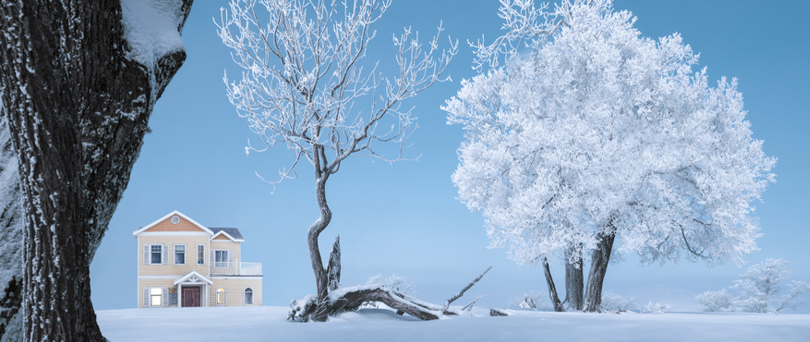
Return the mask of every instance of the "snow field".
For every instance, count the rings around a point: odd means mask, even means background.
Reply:
[[[779,315],[727,313],[607,314],[563,313],[508,310],[510,317],[488,317],[484,309],[474,310],[475,316],[451,317],[433,321],[422,322],[408,316],[398,316],[388,309],[365,309],[331,318],[327,323],[295,323],[286,321],[288,307],[267,307],[234,308],[175,308],[108,310],[97,311],[98,322],[105,337],[115,342],[156,340],[177,341],[332,341],[419,341],[564,341],[568,342],[587,341],[690,341],[694,342],[743,341],[810,341],[810,314],[783,314]]]

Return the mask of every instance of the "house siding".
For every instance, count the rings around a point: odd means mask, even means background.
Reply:
[[[253,294],[254,302],[252,306],[262,306],[262,278],[258,277],[219,277],[215,276],[210,278],[214,284],[210,287],[209,302],[212,306],[216,306],[216,292],[218,288],[223,287],[226,289],[226,306],[244,306],[244,290],[249,287],[253,289]]]
[[[206,275],[209,273],[208,267],[209,262],[207,254],[203,265],[197,265],[196,261],[197,257],[196,252],[197,244],[204,244],[208,250],[208,241],[209,237],[204,235],[186,235],[166,236],[142,235],[138,237],[138,275],[175,275],[179,277],[192,271],[196,271],[201,274]],[[143,246],[151,244],[161,244],[169,246],[169,250],[168,265],[152,265],[143,263]],[[174,264],[174,244],[186,244],[186,265],[178,265]],[[206,254],[210,253],[207,249]]]

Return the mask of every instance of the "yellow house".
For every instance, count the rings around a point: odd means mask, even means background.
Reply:
[[[241,262],[241,243],[245,240],[238,229],[205,227],[178,211],[173,212],[132,233],[138,242],[138,308],[162,307],[239,306],[262,306],[262,263]]]

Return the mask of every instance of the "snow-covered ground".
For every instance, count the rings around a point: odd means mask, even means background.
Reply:
[[[655,341],[736,341],[810,341],[810,314],[782,314],[778,315],[725,313],[606,314],[562,313],[526,311],[509,311],[510,317],[489,317],[484,310],[473,312],[480,316],[443,318],[437,321],[421,322],[407,316],[398,316],[386,309],[366,309],[332,318],[325,324],[287,322],[286,317],[288,309],[283,307],[250,307],[246,308],[189,308],[104,310],[97,311],[98,321],[104,336],[114,342],[155,340],[178,341],[396,341],[420,342],[435,341]]]

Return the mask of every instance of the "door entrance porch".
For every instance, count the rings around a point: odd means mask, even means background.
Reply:
[[[183,286],[182,289],[182,307],[201,307],[201,287],[197,286]]]

